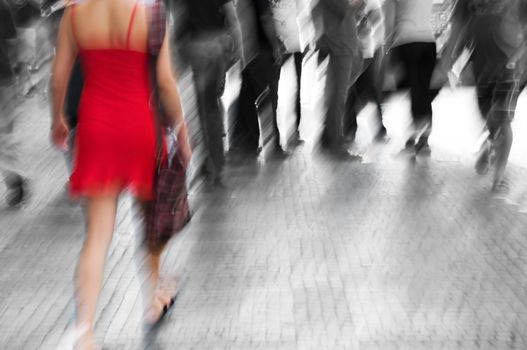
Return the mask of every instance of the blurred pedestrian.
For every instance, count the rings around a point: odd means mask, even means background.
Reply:
[[[432,94],[430,90],[430,85],[436,62],[436,44],[431,21],[433,12],[433,0],[386,0],[385,6],[386,12],[386,20],[387,46],[391,53],[391,58],[401,65],[403,77],[399,83],[404,82],[409,85],[410,92],[413,126],[405,146],[406,151],[417,154],[421,152],[425,154],[430,152],[428,141],[432,128]]]
[[[55,45],[58,31],[65,7],[71,5],[74,1],[64,0],[42,0],[41,5],[41,16],[43,17],[38,28],[39,32],[37,35],[39,39],[37,50],[37,62],[34,69],[38,69],[47,62],[53,59],[55,51]]]
[[[324,57],[329,56],[325,92],[325,103],[326,113],[321,142],[322,146],[338,156],[349,156],[344,140],[344,131],[343,122],[346,105],[346,99],[350,88],[356,80],[362,68],[362,55],[357,30],[356,13],[363,0],[319,0],[313,10],[314,21],[318,26],[320,34],[317,44],[319,56]]]
[[[32,80],[31,73],[37,61],[37,47],[40,43],[37,41],[38,29],[38,25],[40,21],[40,2],[32,0],[9,0],[17,30],[18,40],[19,41],[17,59],[14,63],[15,68],[15,72],[18,78],[18,83],[21,95],[29,97],[33,96],[36,91],[36,85]]]
[[[368,102],[374,102],[376,110],[376,115],[378,122],[378,129],[374,138],[377,141],[383,141],[387,136],[386,128],[384,127],[382,117],[383,115],[381,103],[382,97],[382,78],[385,52],[384,51],[385,36],[384,19],[381,0],[366,0],[358,12],[358,34],[362,51],[363,61],[361,72],[355,83],[349,91],[347,99],[344,123],[345,134],[349,140],[354,141],[358,127],[357,122],[357,115]]]
[[[452,52],[453,59],[457,58],[465,49],[471,52],[470,58],[476,81],[476,88],[479,107],[489,133],[488,138],[482,147],[476,161],[476,171],[481,174],[487,173],[494,164],[493,191],[507,191],[507,185],[505,177],[505,171],[513,139],[511,124],[514,116],[519,93],[523,66],[526,58],[519,3],[517,0],[504,0],[497,2],[485,0],[458,0],[453,15],[452,41],[455,48]]]
[[[142,208],[146,208],[154,196],[154,175],[157,163],[155,116],[150,103],[151,92],[149,72],[148,31],[147,6],[134,0],[122,0],[115,2],[100,0],[89,0],[73,6],[65,11],[59,32],[56,57],[53,67],[53,115],[52,138],[55,145],[62,148],[66,147],[69,129],[64,112],[64,101],[69,79],[76,57],[80,57],[85,79],[85,84],[79,109],[79,117],[75,147],[75,161],[70,183],[71,196],[82,198],[85,210],[87,230],[76,273],[76,317],[74,347],[80,349],[94,349],[93,330],[97,300],[101,287],[106,256],[113,233],[119,194],[126,190],[130,191]],[[159,91],[165,112],[175,130],[179,130],[177,138],[185,166],[189,162],[190,152],[180,99],[172,70],[168,37],[165,37],[156,66]],[[155,324],[173,303],[171,295],[157,288],[161,250],[148,252],[148,269],[152,277],[147,279],[149,293],[144,303],[145,309],[144,320],[145,324]]]
[[[279,156],[285,155],[281,145],[276,113],[277,109],[279,72],[281,66],[283,51],[277,35],[271,8],[270,0],[238,0],[237,9],[242,31],[243,50],[242,71],[242,83],[238,100],[238,112],[234,122],[232,140],[233,148],[248,154],[258,155],[260,143],[260,122],[262,126],[262,131],[266,133],[267,124],[265,120],[259,120],[259,114],[255,103],[259,97],[265,96],[264,92],[268,91],[268,100],[270,100],[271,118],[270,125],[273,145],[272,146],[274,155]]]
[[[181,19],[184,24],[179,24],[178,44],[181,48],[182,55],[188,62],[192,68],[196,92],[198,110],[203,137],[205,145],[206,155],[204,164],[199,165],[201,172],[209,177],[210,182],[214,185],[220,185],[225,161],[223,137],[225,133],[223,109],[221,98],[224,92],[226,71],[235,62],[241,58],[241,35],[235,7],[232,0],[179,0],[182,6],[178,7],[186,14]]]
[[[8,190],[7,197],[7,204],[10,206],[17,206],[25,200],[27,196],[27,181],[23,175],[19,161],[18,144],[15,138],[15,110],[17,103],[15,84],[15,75],[12,68],[13,62],[12,58],[16,53],[18,42],[16,41],[17,37],[17,33],[11,11],[9,6],[5,0],[0,0],[0,171],[1,171]]]

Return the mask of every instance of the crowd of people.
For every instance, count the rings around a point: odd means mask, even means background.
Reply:
[[[286,157],[288,146],[301,142],[299,128],[301,115],[300,90],[303,61],[307,54],[316,53],[319,63],[327,60],[326,83],[324,94],[324,124],[320,137],[321,147],[339,158],[347,159],[355,157],[349,151],[357,131],[357,115],[368,102],[375,103],[379,126],[374,140],[381,142],[387,140],[387,131],[383,124],[383,101],[388,90],[409,89],[413,124],[404,151],[413,154],[430,154],[428,141],[432,128],[432,102],[443,84],[455,77],[459,80],[469,71],[478,79],[470,83],[477,86],[478,100],[482,116],[486,122],[489,136],[482,148],[476,164],[477,173],[485,173],[495,164],[493,190],[500,190],[505,184],[504,172],[512,139],[510,128],[524,71],[524,1],[514,0],[495,4],[484,1],[425,1],[367,0],[345,1],[339,0],[249,1],[241,0],[203,6],[174,0],[177,15],[176,42],[185,61],[193,68],[199,112],[208,156],[200,170],[214,183],[220,184],[225,152],[222,141],[226,128],[231,149],[253,155],[260,151],[262,142],[270,141],[275,156]],[[295,104],[295,132],[285,138],[280,133],[277,120],[278,85],[283,62],[293,57],[298,87]],[[220,98],[223,93],[225,74],[237,60],[242,64],[242,86],[231,115],[225,119]],[[262,103],[270,105],[272,122],[267,123],[260,110]],[[205,64],[209,70],[200,69],[196,64]],[[468,50],[470,62],[464,61]],[[259,132],[275,135],[269,138]],[[508,83],[497,83],[504,78]],[[280,144],[286,138],[287,145]],[[210,59],[208,66],[204,57]]]
[[[162,1],[112,0],[60,1],[56,3],[36,3],[28,1],[0,0],[0,166],[8,191],[8,204],[15,207],[26,200],[28,180],[18,162],[13,130],[16,121],[13,112],[18,102],[16,86],[22,61],[31,70],[39,69],[47,55],[31,26],[45,24],[45,35],[57,43],[48,47],[49,55],[54,57],[52,80],[52,142],[66,153],[71,176],[69,187],[72,196],[82,198],[86,210],[87,234],[77,270],[76,346],[81,349],[94,349],[92,330],[107,248],[111,240],[119,194],[127,189],[137,200],[139,211],[144,213],[155,192],[154,170],[158,163],[155,114],[152,104],[152,90],[157,90],[166,125],[177,137],[177,146],[184,166],[189,164],[192,151],[177,85],[177,72],[191,69],[205,156],[198,163],[199,172],[211,186],[222,186],[226,154],[225,137],[232,151],[250,157],[257,157],[263,146],[271,149],[272,156],[285,159],[289,149],[302,142],[299,128],[302,115],[301,93],[303,62],[308,55],[316,53],[319,63],[327,62],[323,128],[320,133],[320,147],[340,160],[355,157],[349,151],[357,133],[357,115],[368,102],[374,103],[379,123],[374,142],[386,142],[388,134],[383,122],[383,101],[388,90],[409,89],[411,102],[412,128],[402,152],[418,155],[430,154],[429,138],[433,119],[432,101],[443,84],[468,83],[476,86],[478,104],[489,134],[477,157],[475,168],[482,175],[493,169],[493,190],[500,191],[506,187],[506,166],[513,139],[512,124],[519,95],[525,85],[527,18],[527,0],[169,0],[164,3],[169,21],[152,22],[153,5]],[[145,290],[145,323],[156,324],[173,302],[170,295],[157,287],[161,249],[146,251],[147,280]],[[282,66],[289,58],[294,61],[297,85],[293,134],[283,138],[277,119],[278,88]],[[222,100],[227,72],[237,65],[241,68],[241,88],[227,116]],[[151,41],[152,33],[166,26],[167,31],[152,69]],[[21,43],[20,38],[33,36],[34,56],[22,58],[29,39]],[[472,82],[466,82],[466,75],[474,76]]]

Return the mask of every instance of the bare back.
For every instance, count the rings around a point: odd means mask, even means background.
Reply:
[[[101,195],[100,189],[112,191],[130,188],[140,198],[150,198],[152,193],[156,148],[155,118],[151,103],[150,56],[148,52],[148,5],[136,0],[87,0],[69,8],[63,16],[58,34],[52,81],[53,95],[53,141],[59,146],[65,143],[68,131],[64,111],[64,101],[71,70],[76,59],[80,59],[85,79],[82,96],[78,111],[79,119],[76,137],[76,167],[70,181],[72,193],[82,196]],[[166,34],[158,56],[156,67],[156,78],[165,112],[178,132],[178,141],[182,146],[185,161],[187,164],[191,154],[178,90],[172,69],[168,36]]]
[[[147,52],[147,33],[148,24],[146,10],[144,5],[136,0],[89,0],[73,7],[67,15],[69,19],[70,30],[72,37],[79,49],[128,49],[143,52]]]

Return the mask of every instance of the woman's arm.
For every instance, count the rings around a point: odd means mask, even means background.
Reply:
[[[191,154],[191,149],[188,137],[187,129],[176,80],[173,73],[169,44],[169,35],[165,35],[164,41],[160,50],[156,68],[157,72],[157,82],[159,91],[159,95],[164,108],[165,113],[171,122],[171,125],[177,133],[178,144],[181,148],[184,164],[189,165]]]
[[[58,34],[56,48],[56,54],[53,65],[51,86],[52,90],[52,139],[55,145],[59,147],[64,148],[66,144],[68,129],[64,112],[65,97],[70,76],[74,62],[77,56],[77,47],[72,35],[71,26],[71,11],[67,9],[61,21]]]

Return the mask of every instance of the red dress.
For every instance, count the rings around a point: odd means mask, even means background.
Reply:
[[[126,49],[84,49],[79,47],[79,55],[83,70],[85,83],[79,107],[79,118],[75,143],[74,168],[70,181],[70,191],[73,196],[99,196],[107,194],[114,194],[126,189],[130,190],[136,196],[143,199],[151,199],[153,194],[153,185],[156,162],[156,143],[155,116],[149,102],[151,90],[149,76],[149,58],[147,53],[129,50],[129,39],[136,7],[134,7],[127,38]],[[72,8],[72,25],[74,16]]]

